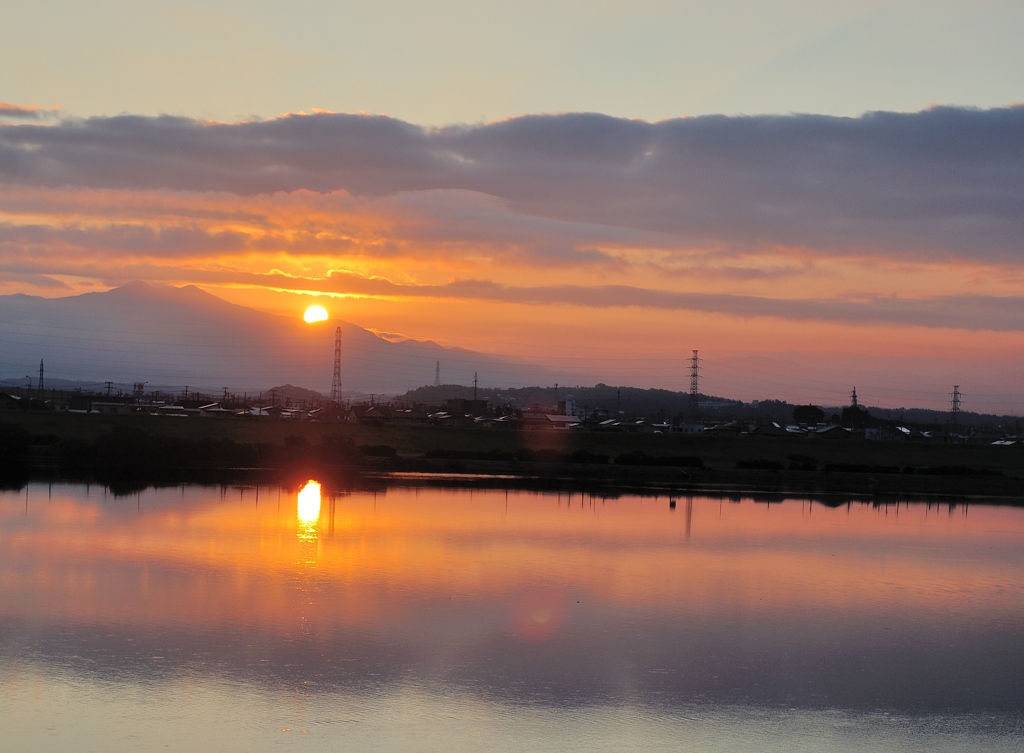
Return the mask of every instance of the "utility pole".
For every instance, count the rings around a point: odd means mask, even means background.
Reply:
[[[41,359],[39,369],[39,376],[38,385],[39,399],[42,400],[44,399],[44,364],[43,359]]]
[[[341,326],[336,326],[335,337],[334,359],[331,392],[331,401],[336,404],[340,404],[342,397],[341,370],[341,356],[342,330]]]
[[[473,385],[474,386],[473,399],[475,402],[477,399],[477,391],[478,383],[477,372],[474,372],[474,376]]]
[[[951,412],[950,421],[952,426],[956,427],[958,424],[959,416],[961,408],[961,401],[962,395],[959,389],[959,385],[954,385],[950,400],[951,408]]]
[[[106,395],[109,396],[111,391],[113,382],[111,381],[107,381],[106,383],[105,381],[106,387]],[[187,392],[187,386],[186,388],[186,394]]]
[[[690,385],[689,406],[692,417],[696,419],[698,412],[699,378],[699,374],[700,368],[699,363],[698,350],[694,349],[692,353],[690,369]]]
[[[435,372],[434,386],[438,388],[441,384],[440,379],[440,361],[436,361]]]

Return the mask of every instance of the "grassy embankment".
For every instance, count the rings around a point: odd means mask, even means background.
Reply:
[[[60,472],[60,458],[85,453],[72,466],[82,475],[98,469],[100,474],[130,474],[132,484],[145,483],[149,467],[160,470],[153,481],[179,479],[173,464],[195,464],[204,479],[216,477],[220,465],[259,467],[297,474],[341,467],[352,477],[394,471],[509,474],[522,477],[522,483],[578,488],[649,487],[678,491],[761,492],[820,494],[987,496],[1024,501],[1024,446],[997,447],[989,445],[889,443],[785,437],[666,435],[353,425],[254,419],[214,419],[38,413],[2,415],[1,419],[48,441],[34,448],[29,458],[36,471]],[[358,446],[383,446],[396,449],[395,457],[373,457],[357,451]],[[148,438],[144,442],[132,441],[131,436]],[[84,451],[99,446],[99,455]],[[127,462],[115,462],[122,452]],[[135,445],[145,445],[149,455]]]

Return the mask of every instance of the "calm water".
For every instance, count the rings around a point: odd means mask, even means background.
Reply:
[[[334,496],[266,488],[174,488],[116,499],[97,487],[40,485],[0,494],[0,748],[6,751],[823,751],[1021,751],[1024,743],[1024,509],[854,504],[834,509],[796,499],[774,504],[681,498],[671,510],[668,499],[405,488]]]

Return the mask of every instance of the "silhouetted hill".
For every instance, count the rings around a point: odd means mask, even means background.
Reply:
[[[98,384],[111,380],[122,383],[148,382],[147,389],[188,385],[216,395],[226,386],[235,392],[258,392],[273,384],[299,384],[328,393],[332,375],[335,325],[343,327],[342,383],[345,392],[398,392],[432,382],[438,359],[447,378],[469,383],[477,371],[484,383],[522,385],[558,380],[543,367],[420,341],[390,342],[352,323],[332,321],[314,325],[230,303],[190,285],[180,288],[133,282],[106,292],[51,299],[22,295],[0,296],[0,377],[21,383],[37,375],[40,358],[45,359],[47,377]]]
[[[296,386],[289,384],[285,384],[263,390],[264,394],[275,393],[279,401],[284,401],[289,400],[295,402],[310,401],[308,402],[323,401],[328,395],[312,390]]]

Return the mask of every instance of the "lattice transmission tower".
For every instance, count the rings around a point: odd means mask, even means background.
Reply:
[[[697,416],[698,406],[699,372],[700,372],[698,350],[693,349],[690,368],[690,385],[689,404],[690,412],[693,416]]]
[[[950,401],[951,409],[950,422],[954,427],[958,424],[961,407],[961,401],[962,395],[959,389],[959,385],[954,385]]]
[[[334,360],[331,393],[331,401],[340,405],[342,397],[341,370],[341,356],[342,330],[341,326],[337,326],[335,334]]]

